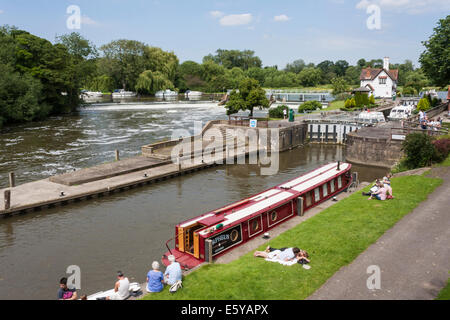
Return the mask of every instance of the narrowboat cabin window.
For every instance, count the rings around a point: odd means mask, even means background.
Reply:
[[[341,189],[342,187],[342,178],[340,175],[338,178],[338,189]]]
[[[308,192],[306,195],[306,207],[310,207],[312,204],[312,196],[311,192]]]
[[[327,183],[323,185],[323,197],[327,197],[328,195],[328,185]]]
[[[335,179],[333,179],[330,183],[330,192],[333,193],[335,192]]]
[[[249,236],[251,237],[261,232],[262,230],[262,217],[261,215],[249,221]]]
[[[320,189],[318,188],[316,188],[314,192],[315,192],[315,202],[321,201],[320,200]]]
[[[271,222],[276,222],[278,219],[278,215],[276,211],[274,211],[270,213],[270,218]]]

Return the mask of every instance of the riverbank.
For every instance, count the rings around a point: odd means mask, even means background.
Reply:
[[[297,246],[309,252],[311,259],[311,270],[305,270],[299,265],[288,267],[268,262],[254,257],[252,251],[228,264],[217,264],[206,265],[186,276],[183,290],[172,296],[166,288],[161,294],[147,295],[143,299],[218,300],[292,300],[305,299],[317,290],[334,274],[342,267],[349,264],[388,230],[420,204],[442,183],[441,179],[430,178],[422,176],[407,176],[392,179],[392,184],[396,200],[383,202],[369,201],[359,193],[354,194],[268,242],[260,246],[258,250],[264,250],[267,245],[275,247]]]

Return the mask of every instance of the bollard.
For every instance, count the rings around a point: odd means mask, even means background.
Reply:
[[[14,172],[10,172],[9,175],[10,188],[14,188],[15,186],[15,174]]]
[[[6,190],[5,189],[4,194],[5,210],[9,210],[11,206],[11,192],[10,190]]]
[[[116,161],[120,161],[120,155],[119,150],[115,150],[115,153]]]
[[[181,158],[182,157],[178,157],[177,162],[178,166],[178,170],[180,173],[182,169]]]

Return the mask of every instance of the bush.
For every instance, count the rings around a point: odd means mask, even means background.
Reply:
[[[405,87],[403,90],[402,94],[405,95],[412,95],[412,96],[416,95],[416,90],[412,87]]]
[[[287,110],[287,115],[289,115],[289,107],[285,105],[280,105],[279,107],[273,108],[269,110],[269,116],[272,118],[277,118],[281,119],[284,118],[284,114],[283,111],[286,110]]]
[[[417,108],[417,110],[422,111],[428,111],[431,107],[430,103],[428,98],[424,97],[419,102]]]
[[[403,150],[405,153],[404,165],[409,169],[414,169],[427,166],[431,164],[432,160],[437,158],[437,152],[435,147],[432,142],[431,138],[427,135],[422,133],[415,133],[408,135],[403,143]]]
[[[449,137],[444,139],[439,139],[432,142],[436,150],[436,152],[434,160],[438,162],[441,162],[445,160],[448,156],[450,152],[450,141]]]
[[[309,111],[314,111],[322,108],[322,104],[320,102],[316,101],[309,101],[307,102],[306,102],[299,107],[298,112],[301,113]]]
[[[369,99],[370,106],[371,105],[373,106],[376,105],[375,99],[373,95],[371,95]]]

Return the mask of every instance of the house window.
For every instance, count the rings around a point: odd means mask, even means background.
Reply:
[[[379,84],[386,84],[387,82],[387,78],[379,78]]]

